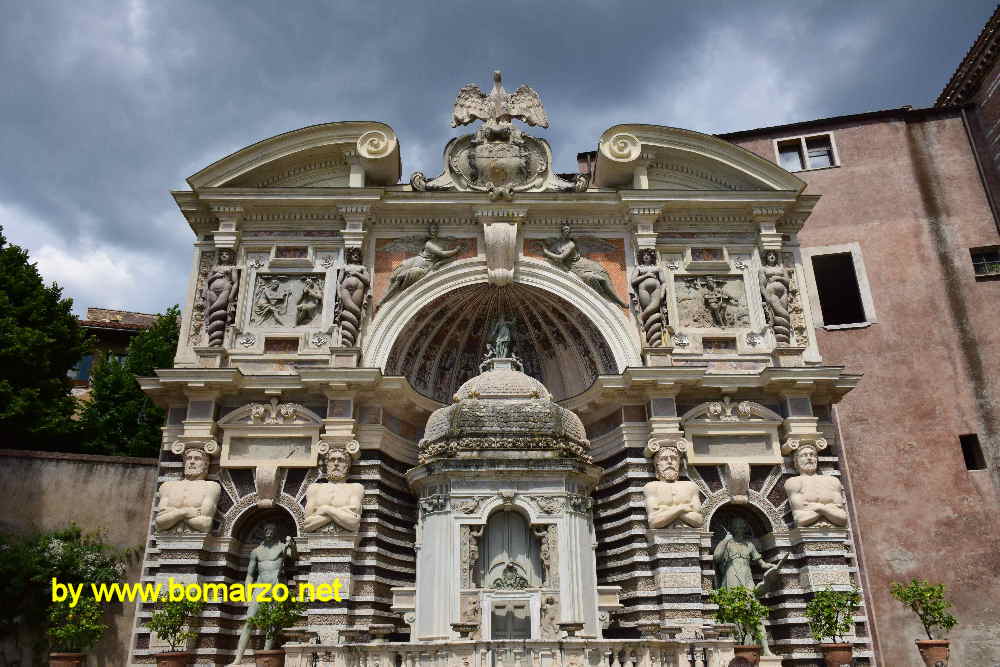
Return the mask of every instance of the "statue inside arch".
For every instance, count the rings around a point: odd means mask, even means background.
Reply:
[[[752,541],[753,537],[749,523],[744,519],[737,517],[732,519],[727,527],[722,527],[725,535],[716,546],[713,553],[718,588],[742,587],[759,595],[778,583],[780,568],[788,557],[786,552],[777,563],[765,561]],[[769,648],[766,632],[760,627],[761,646],[763,655],[773,655]],[[758,565],[763,571],[761,582],[755,584],[752,569],[753,564]]]
[[[286,566],[296,560],[297,552],[294,541],[290,536],[281,541],[277,540],[277,526],[273,523],[267,523],[264,528],[263,540],[251,553],[245,583],[249,591],[252,584],[268,584],[273,585],[281,582]],[[236,655],[232,664],[236,665],[240,664],[253,629],[248,620],[256,614],[259,604],[255,596],[250,599],[245,621],[239,637]],[[273,640],[268,638],[263,649],[268,650],[273,649]]]

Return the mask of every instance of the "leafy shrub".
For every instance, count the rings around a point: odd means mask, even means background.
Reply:
[[[929,639],[933,639],[932,631],[936,629],[946,632],[956,625],[957,619],[946,610],[952,606],[944,597],[944,586],[940,584],[934,585],[924,580],[914,579],[908,584],[892,583],[890,587],[890,592],[892,596],[917,614]]]
[[[184,599],[175,602],[162,597],[157,601],[156,609],[151,616],[148,625],[151,630],[157,633],[158,637],[168,643],[173,652],[178,651],[188,639],[198,635],[190,630],[191,621],[198,618],[204,606],[203,601],[192,601]]]
[[[307,607],[304,602],[298,602],[287,599],[281,602],[274,600],[260,603],[256,613],[249,621],[251,625],[263,631],[269,644],[275,643],[281,630],[293,626],[305,612]]]
[[[84,535],[79,526],[71,525],[66,529],[24,537],[0,534],[0,598],[6,602],[0,606],[0,637],[14,632],[19,625],[34,628],[44,628],[48,625],[52,601],[51,579],[55,578],[61,583],[86,583],[88,593],[90,583],[109,584],[121,582],[124,578],[126,553],[103,543],[99,535]]]
[[[100,604],[92,597],[81,596],[74,606],[70,606],[70,600],[52,603],[49,610],[47,634],[55,651],[86,652],[98,642],[107,630],[107,626],[101,623],[103,610]]]
[[[757,642],[761,641],[762,621],[768,613],[768,609],[759,601],[754,592],[744,587],[725,587],[711,591],[709,598],[710,602],[717,605],[718,609],[715,613],[715,619],[720,623],[728,623],[734,625],[737,640],[741,643],[746,643],[750,640]]]
[[[861,605],[861,593],[856,587],[850,591],[837,591],[829,589],[816,592],[812,600],[807,604],[806,613],[809,623],[812,636],[818,641],[830,640],[843,643],[846,637],[854,627],[854,614]]]

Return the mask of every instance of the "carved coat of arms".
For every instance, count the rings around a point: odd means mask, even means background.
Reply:
[[[476,84],[469,84],[459,91],[454,107],[452,126],[466,125],[477,120],[484,121],[475,133],[453,139],[445,149],[445,173],[428,181],[421,172],[414,172],[410,182],[415,191],[476,191],[489,193],[491,199],[510,199],[515,192],[538,191],[581,191],[586,189],[587,182],[584,176],[573,182],[562,179],[551,172],[551,151],[546,141],[528,135],[513,125],[512,120],[517,119],[531,126],[548,127],[548,119],[537,92],[524,84],[513,93],[509,93],[501,86],[501,74],[498,70],[493,74],[494,86],[490,94],[484,94]]]

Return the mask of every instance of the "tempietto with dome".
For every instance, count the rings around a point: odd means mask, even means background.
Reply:
[[[284,638],[285,665],[553,665],[715,666],[730,664],[736,643],[731,627],[716,623],[710,591],[738,580],[756,589],[768,610],[761,664],[813,665],[821,658],[802,613],[811,592],[850,588],[861,578],[844,488],[838,483],[841,449],[831,409],[859,378],[823,362],[816,345],[797,236],[817,201],[794,174],[718,138],[687,130],[651,125],[616,125],[601,135],[575,175],[555,174],[550,146],[523,128],[550,124],[537,93],[526,85],[507,93],[497,72],[491,92],[462,87],[454,108],[454,124],[482,123],[447,143],[441,175],[401,178],[400,141],[390,126],[375,122],[333,122],[286,132],[226,156],[187,179],[190,189],[172,193],[196,240],[175,365],[140,384],[168,414],[160,460],[161,489],[151,510],[142,579],[149,582],[218,583],[279,580],[291,587],[341,580],[342,601],[314,599]],[[264,638],[247,626],[248,605],[219,600],[201,610],[189,647],[198,665],[252,664],[264,651]],[[151,664],[166,645],[148,627],[151,609],[142,605],[135,615],[131,662]],[[861,608],[851,635],[856,665],[872,663],[867,612]]]

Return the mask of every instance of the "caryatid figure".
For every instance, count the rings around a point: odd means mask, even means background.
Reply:
[[[328,443],[320,443],[320,450],[325,459],[327,483],[313,483],[307,488],[304,526],[305,532],[316,532],[334,523],[349,532],[356,532],[360,524],[364,488],[362,484],[346,482],[352,462],[359,456],[360,446],[356,441],[351,441],[341,448],[331,448]]]
[[[183,454],[184,466],[183,479],[167,481],[162,484],[159,491],[159,502],[155,518],[157,532],[206,533],[210,531],[221,492],[221,487],[218,482],[207,480],[211,454],[219,450],[214,440],[202,443],[184,443],[179,441],[173,444],[172,451],[176,454]]]
[[[794,457],[795,465],[799,475],[787,479],[784,486],[796,525],[800,527],[807,527],[824,520],[836,526],[847,526],[847,515],[841,483],[835,476],[818,474],[818,452],[826,448],[827,444],[826,439],[818,438],[812,441],[789,440],[783,449],[786,454],[791,453]]]
[[[671,440],[653,440],[646,446],[647,456],[652,456],[658,481],[649,482],[644,486],[644,491],[648,523],[652,529],[664,528],[679,520],[691,527],[701,527],[704,523],[698,486],[690,481],[679,479],[681,461],[687,449],[687,442],[681,438]]]
[[[353,347],[357,342],[365,309],[368,302],[371,282],[370,276],[363,262],[361,249],[357,247],[350,247],[345,250],[345,265],[338,275],[338,306],[334,317],[341,327],[341,339],[344,346]]]
[[[202,295],[205,308],[206,328],[209,346],[222,346],[226,328],[234,319],[239,282],[239,272],[235,265],[235,252],[230,249],[220,249],[219,254],[219,261],[209,272],[205,280],[205,285]]]

